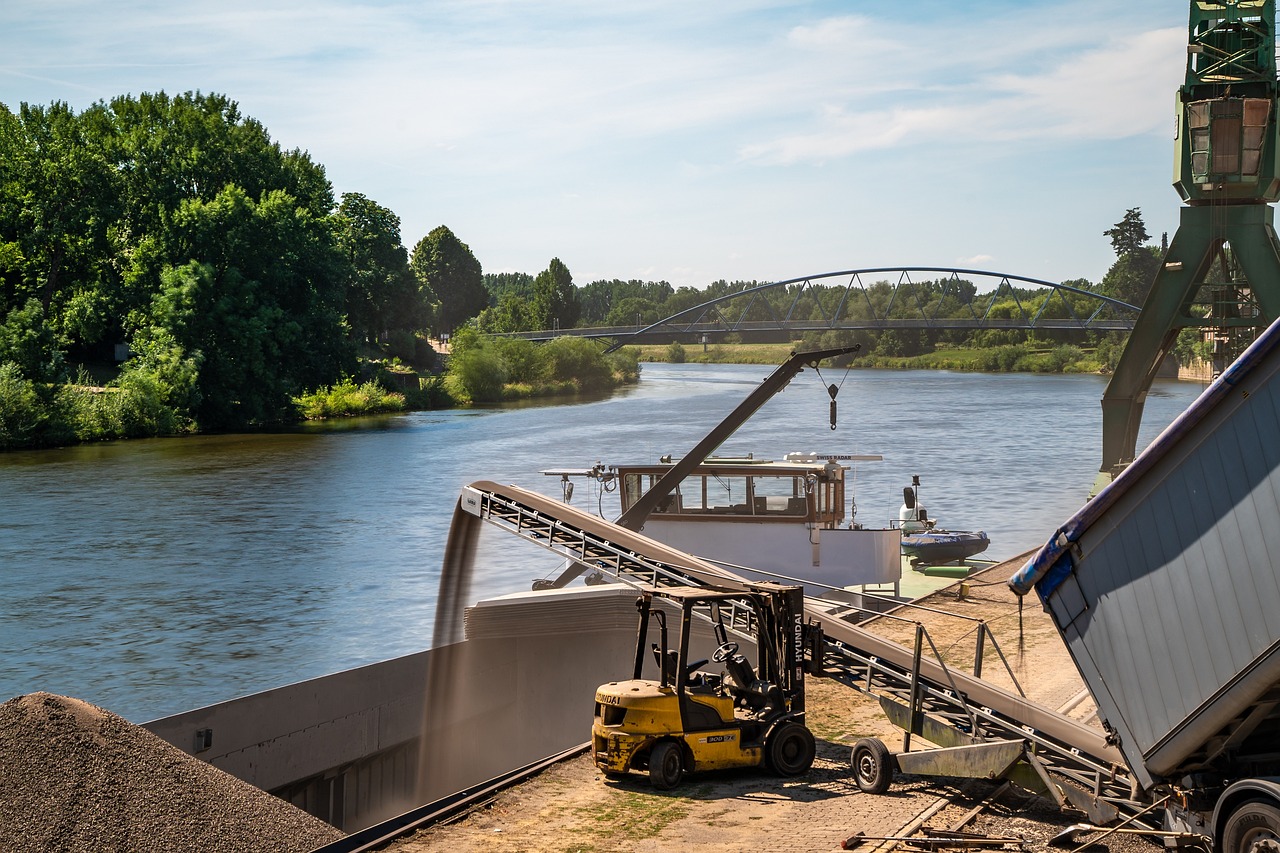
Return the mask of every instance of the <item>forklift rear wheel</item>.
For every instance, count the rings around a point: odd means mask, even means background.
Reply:
[[[675,742],[667,740],[657,743],[652,749],[649,760],[649,772],[652,784],[656,788],[660,790],[669,790],[675,788],[680,782],[683,770],[683,759],[680,748]]]
[[[783,776],[796,776],[806,773],[812,765],[816,752],[816,744],[813,736],[806,726],[798,722],[790,721],[781,724],[774,732],[769,741],[767,748],[767,759],[769,767],[776,773]]]
[[[893,759],[884,743],[876,738],[863,738],[856,742],[852,750],[851,765],[854,772],[857,785],[861,791],[874,794],[883,794],[888,790],[892,781],[893,767]]]

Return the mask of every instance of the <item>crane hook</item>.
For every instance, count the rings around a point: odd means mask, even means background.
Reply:
[[[830,429],[834,431],[837,427],[837,402],[836,398],[840,388],[834,384],[830,384],[827,390],[831,398],[830,407]]]

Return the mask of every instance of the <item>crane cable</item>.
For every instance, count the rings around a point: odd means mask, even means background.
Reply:
[[[830,399],[830,428],[833,432],[837,427],[837,396],[849,374],[851,367],[846,365],[844,372],[839,385],[833,383],[827,384],[826,389]],[[814,364],[814,369],[820,381],[826,384],[826,379],[822,377],[820,368]]]

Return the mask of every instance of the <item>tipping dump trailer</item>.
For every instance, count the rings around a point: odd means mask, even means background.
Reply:
[[[1055,622],[1097,704],[1105,729],[1150,803],[1163,805],[1166,828],[1209,836],[1221,853],[1280,850],[1280,322],[1269,329],[1119,476],[1065,524],[1008,582],[1019,595],[1035,591]]]

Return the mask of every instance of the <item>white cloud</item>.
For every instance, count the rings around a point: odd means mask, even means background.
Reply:
[[[1166,160],[1147,177],[1131,166],[1141,146],[1121,141],[1167,132],[1172,94],[1181,81],[1185,12],[1159,0],[1059,0],[1030,4],[999,0],[929,0],[909,13],[827,0],[764,0],[695,4],[656,0],[614,5],[578,0],[320,0],[304,6],[282,0],[198,0],[176,5],[155,0],[6,0],[0,27],[0,102],[67,100],[77,107],[125,93],[198,90],[226,93],[286,147],[302,147],[325,165],[338,190],[363,192],[400,214],[408,243],[443,221],[471,243],[487,269],[541,269],[552,255],[607,278],[650,269],[678,285],[727,278],[788,278],[814,266],[862,266],[869,251],[894,262],[922,248],[918,236],[899,249],[899,238],[927,228],[933,261],[974,255],[974,244],[999,249],[975,222],[998,194],[1009,245],[1031,246],[1044,237],[1020,232],[1038,218],[1004,212],[1043,208],[1044,174],[1030,199],[1014,174],[956,184],[946,165],[975,150],[1012,161],[1038,162],[1040,149],[1058,148],[1045,172],[1083,166],[1082,144],[1108,139],[1106,162],[1093,165],[1116,186],[1072,201],[1104,207],[1102,226],[1078,227],[1081,239],[1106,244],[1095,234],[1131,205],[1152,204],[1132,191],[1142,179],[1154,182],[1153,198],[1168,196]],[[1051,254],[1071,263],[1089,253],[1059,238]],[[956,217],[946,193],[965,192],[966,217]],[[1000,248],[1001,263],[1017,263],[1009,248]]]
[[[794,45],[807,48],[834,49],[866,48],[865,41],[872,26],[867,18],[859,16],[842,16],[826,19],[812,25],[802,25],[792,28],[788,34],[787,40]]]
[[[823,103],[813,108],[811,117],[799,131],[743,145],[738,152],[742,161],[764,164],[819,163],[868,151],[907,145],[953,144],[976,141],[1049,140],[1056,144],[1081,139],[1114,139],[1169,127],[1170,92],[1177,85],[1186,32],[1175,27],[1127,34],[1099,48],[1066,52],[1050,69],[1040,72],[1001,71],[967,79],[972,57],[966,52],[952,53],[953,72],[942,77],[957,81],[941,87],[923,79],[904,96],[858,93],[839,103]]]

